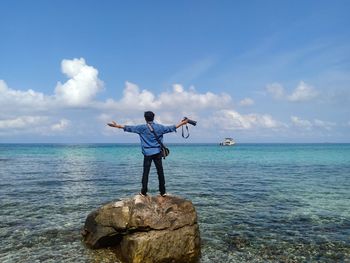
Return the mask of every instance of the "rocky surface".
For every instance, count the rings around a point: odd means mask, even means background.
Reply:
[[[161,262],[197,262],[200,254],[200,238],[196,212],[193,204],[189,201],[179,197],[174,196],[160,197],[162,196],[150,197],[142,197],[138,195],[132,198],[115,202],[111,202],[90,213],[87,218],[82,232],[85,244],[91,248],[96,248],[111,247],[115,248],[118,258],[125,262],[131,262],[136,263],[141,262],[145,263],[150,262],[154,263]]]

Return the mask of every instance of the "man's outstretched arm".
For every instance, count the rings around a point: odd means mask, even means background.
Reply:
[[[139,125],[135,126],[131,125],[124,125],[118,124],[114,121],[111,122],[106,124],[109,126],[115,128],[123,129],[126,132],[128,132],[140,134],[141,132],[141,126]]]
[[[125,127],[125,125],[118,124],[114,121],[113,121],[109,123],[106,124],[111,127],[116,128],[124,129]]]

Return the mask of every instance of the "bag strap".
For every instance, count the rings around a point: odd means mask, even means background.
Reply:
[[[154,135],[158,143],[160,144],[161,148],[166,148],[162,142],[160,140],[158,136],[155,132],[151,124],[149,123],[147,123],[147,125],[150,130]]]
[[[182,125],[182,137],[185,139],[187,139],[190,135],[188,126],[186,124],[187,135],[185,136],[184,128]]]

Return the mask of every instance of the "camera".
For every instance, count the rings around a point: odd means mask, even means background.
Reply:
[[[184,120],[187,120],[189,124],[194,125],[192,126],[196,126],[197,122],[197,121],[192,120],[187,118],[188,117],[184,117],[183,121]]]

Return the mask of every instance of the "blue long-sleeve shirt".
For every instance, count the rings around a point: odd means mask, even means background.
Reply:
[[[161,149],[161,147],[154,135],[150,130],[147,124],[143,124],[141,125],[132,126],[130,125],[125,125],[124,127],[124,131],[127,132],[135,133],[139,134],[141,143],[142,153],[147,156],[148,156],[160,153]],[[172,132],[176,131],[176,127],[175,125],[167,126],[151,122],[148,123],[152,125],[152,126],[160,141],[163,142],[163,134]]]

